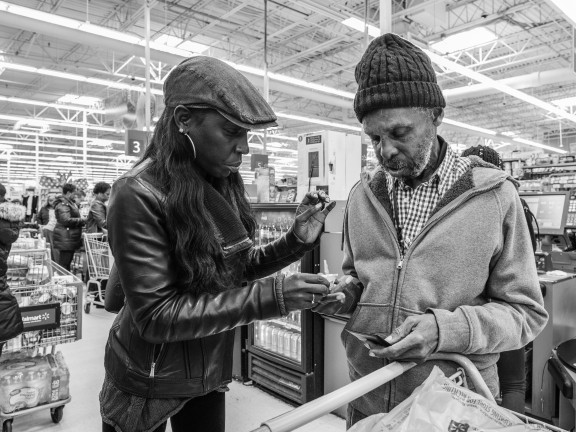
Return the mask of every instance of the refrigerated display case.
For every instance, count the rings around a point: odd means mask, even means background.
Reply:
[[[323,319],[309,310],[292,312],[283,318],[255,322],[248,327],[247,356],[249,378],[257,385],[280,396],[300,404],[310,401],[323,394]],[[257,225],[256,245],[264,245],[282,236],[293,224],[297,204],[253,204]],[[299,272],[315,273],[319,271],[318,249],[309,252],[299,261],[285,268],[280,272],[288,274]]]

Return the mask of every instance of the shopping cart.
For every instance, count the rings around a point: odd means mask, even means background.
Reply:
[[[81,281],[68,273],[50,260],[50,253],[48,249],[13,249],[8,258],[7,278],[11,290],[17,300],[22,312],[25,328],[22,334],[6,342],[0,362],[3,362],[10,353],[22,355],[21,360],[25,361],[29,358],[51,355],[55,358],[62,353],[56,353],[56,345],[78,341],[81,337],[81,318],[82,288]],[[18,394],[15,390],[15,407],[7,411],[0,410],[0,422],[3,432],[11,432],[14,418],[49,408],[52,421],[57,424],[62,419],[64,406],[71,401],[68,384],[64,385],[63,381],[53,375],[46,404],[40,400],[40,391],[31,393],[32,397],[28,400],[18,399]],[[0,382],[0,394],[6,398],[6,388],[13,384],[26,383],[28,379],[43,380],[47,378],[37,371],[31,372],[15,367],[12,374],[2,375]]]
[[[104,306],[104,294],[102,290],[102,282],[107,281],[109,277],[109,267],[110,263],[108,243],[104,234],[100,233],[84,233],[83,238],[88,267],[88,280],[86,283],[86,294],[84,308],[85,313],[90,313],[91,305],[94,304]]]
[[[343,387],[286,413],[262,423],[260,427],[250,432],[287,432],[295,430],[322,416],[327,414],[390,381],[394,379],[415,366],[415,362],[394,362]],[[473,384],[477,392],[489,400],[495,402],[494,398],[474,364],[467,358],[461,355],[446,353],[439,353],[432,356],[429,360],[442,360],[454,362],[459,365],[457,372],[450,377],[456,384],[467,387],[468,380]],[[527,424],[537,424],[550,431],[563,432],[567,431],[520,414],[511,412]]]

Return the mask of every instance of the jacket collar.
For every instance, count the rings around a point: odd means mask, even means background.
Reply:
[[[519,186],[517,182],[503,171],[475,156],[469,156],[472,162],[469,168],[444,195],[438,203],[431,216],[454,201],[457,198],[465,194],[479,193],[486,190],[490,190],[499,186],[505,181],[508,180]],[[390,216],[394,221],[393,209],[388,191],[388,185],[385,172],[380,165],[375,170],[362,173],[361,180],[365,190],[369,190],[374,195]]]

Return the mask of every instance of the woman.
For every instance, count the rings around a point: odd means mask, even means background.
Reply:
[[[86,225],[86,233],[107,233],[106,226],[106,206],[104,203],[109,199],[111,187],[107,182],[99,182],[94,186],[93,193],[93,198],[88,215]]]
[[[68,183],[63,186],[63,195],[59,196],[55,201],[55,207],[56,223],[53,234],[53,239],[54,247],[58,252],[59,257],[58,264],[69,271],[75,251],[81,247],[82,243],[82,228],[85,224],[85,219],[80,216],[80,212],[77,203],[81,201],[75,185]]]
[[[308,194],[298,208],[295,224],[284,237],[262,248],[253,247],[255,225],[239,171],[242,155],[248,153],[247,130],[275,125],[274,113],[255,88],[236,70],[214,58],[199,56],[184,61],[171,72],[164,83],[165,109],[156,126],[152,140],[143,157],[131,171],[114,183],[108,209],[109,242],[116,262],[109,279],[116,280],[117,274],[126,298],[110,332],[105,355],[106,376],[100,396],[103,431],[141,432],[164,431],[169,417],[174,432],[194,430],[209,432],[224,432],[224,392],[231,379],[234,328],[257,320],[283,316],[294,310],[310,308],[328,291],[329,282],[320,275],[303,274],[262,278],[279,271],[314,247],[326,216],[335,203],[324,206],[330,199],[322,193]]]
[[[37,218],[37,222],[39,226],[43,236],[50,245],[52,259],[58,263],[58,258],[56,254],[56,250],[53,246],[53,233],[56,223],[55,209],[54,205],[56,197],[55,194],[48,194],[46,204],[42,207],[38,213]]]

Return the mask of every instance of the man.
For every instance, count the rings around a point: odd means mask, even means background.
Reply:
[[[547,321],[523,210],[513,182],[506,174],[476,157],[458,158],[436,131],[442,121],[445,102],[429,58],[416,46],[394,34],[387,34],[373,40],[354,71],[358,87],[354,104],[356,115],[374,146],[379,166],[373,173],[365,174],[350,193],[344,223],[344,251],[343,272],[350,283],[340,283],[337,290],[346,293],[344,302],[327,304],[318,309],[325,312],[353,313],[345,330],[379,334],[393,345],[387,347],[371,344],[370,350],[346,331],[342,333],[352,381],[362,377],[394,360],[412,360],[421,363],[438,351],[463,354],[473,361],[494,395],[498,392],[497,360],[499,352],[522,347],[537,336]],[[348,427],[367,416],[392,409],[426,379],[435,364],[449,374],[456,368],[447,362],[430,361],[417,366],[395,380],[352,402],[348,409]]]
[[[105,202],[109,199],[111,187],[111,185],[105,182],[99,182],[94,186],[93,193],[94,198],[91,204],[87,219],[86,228],[86,233],[107,233],[106,226],[106,207]]]

